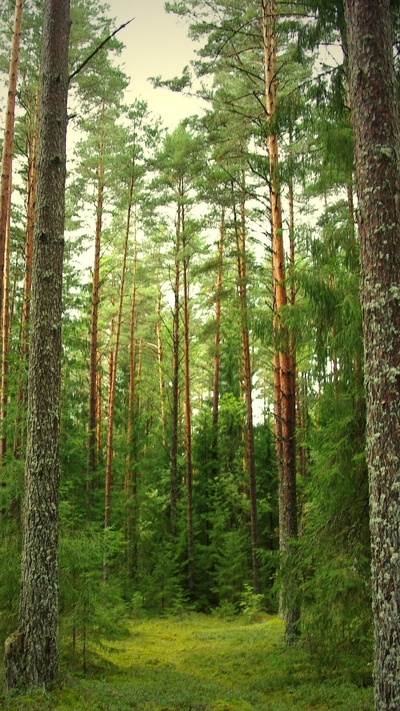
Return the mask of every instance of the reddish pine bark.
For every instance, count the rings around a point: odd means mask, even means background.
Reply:
[[[246,419],[244,438],[245,442],[245,460],[248,473],[250,508],[251,542],[253,588],[255,593],[259,593],[259,564],[257,552],[258,544],[258,524],[256,478],[253,423],[251,364],[247,306],[247,279],[246,246],[245,199],[244,192],[241,197],[240,212],[239,220],[234,207],[238,271],[238,287],[241,321],[244,387],[244,395]]]
[[[114,421],[116,386],[116,380],[118,361],[124,297],[125,290],[126,268],[131,224],[132,204],[133,194],[135,182],[135,163],[133,157],[132,162],[132,169],[129,186],[128,199],[128,206],[126,222],[122,264],[119,285],[119,296],[115,330],[115,336],[114,341],[111,345],[110,356],[109,382],[108,395],[107,420],[106,461],[105,484],[105,515],[104,524],[106,532],[110,526],[111,522],[111,498],[112,476],[112,465],[114,453],[113,441],[114,433]],[[103,579],[106,583],[108,579],[108,572],[107,551],[106,551],[103,569]],[[114,329],[114,319],[113,317],[111,329],[111,340],[112,340]]]
[[[10,238],[11,199],[12,183],[12,162],[14,139],[15,109],[20,46],[23,0],[16,0],[15,7],[12,45],[10,58],[8,92],[7,101],[0,187],[0,315],[2,340],[0,406],[0,426],[1,430],[0,443],[0,463],[2,463],[6,450],[6,439],[3,427],[6,415],[7,397],[7,382],[9,339],[9,260]]]
[[[295,423],[295,365],[291,339],[288,330],[282,323],[280,311],[288,302],[285,280],[285,259],[279,173],[279,161],[278,138],[274,125],[277,103],[277,52],[276,29],[276,0],[262,0],[262,18],[264,47],[265,97],[268,122],[268,147],[270,174],[270,211],[272,242],[272,270],[273,274],[275,351],[273,359],[274,379],[275,434],[279,484],[279,536],[281,553],[287,554],[290,546],[290,540],[297,536],[296,467]],[[295,636],[299,613],[297,605],[291,598],[296,591],[283,590],[281,610],[286,624],[286,640],[289,644]]]
[[[98,427],[98,316],[99,304],[101,243],[103,212],[104,180],[104,107],[103,105],[99,144],[99,158],[97,174],[97,202],[94,257],[92,287],[91,323],[90,328],[89,384],[89,407],[88,430],[88,481],[89,489],[93,484],[92,478],[97,464],[96,434]]]

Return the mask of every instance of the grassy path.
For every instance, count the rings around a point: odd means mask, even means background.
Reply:
[[[279,711],[293,710],[312,711],[373,711],[371,688],[359,688],[350,680],[325,677],[311,664],[301,649],[285,650],[282,644],[282,623],[275,617],[266,617],[256,623],[248,624],[241,618],[229,621],[201,615],[192,614],[182,620],[174,618],[130,621],[128,636],[98,650],[96,661],[85,676],[64,674],[62,689],[48,693],[37,692],[0,701],[0,707],[9,711]]]

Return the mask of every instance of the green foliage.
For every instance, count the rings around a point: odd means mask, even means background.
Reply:
[[[246,584],[240,600],[239,606],[242,614],[247,622],[251,623],[257,621],[260,617],[260,613],[262,612],[264,604],[264,595],[255,593],[250,585]]]
[[[70,674],[64,677],[62,686],[46,692],[40,689],[21,696],[2,698],[2,707],[7,711],[73,711],[81,709],[124,711],[131,709],[138,711],[229,711],[279,711],[308,711],[312,708],[333,711],[369,711],[373,708],[372,689],[360,687],[342,670],[326,667],[323,672],[310,665],[310,660],[301,645],[289,650],[283,647],[283,623],[275,617],[264,616],[261,621],[248,625],[243,618],[227,619],[192,614],[186,618],[162,618],[130,622],[130,636],[99,648],[96,663],[85,677]]]
[[[110,59],[122,48],[116,39],[73,79],[70,110],[81,133],[69,175],[63,325],[61,475],[60,596],[63,654],[75,667],[93,669],[95,657],[101,676],[116,675],[115,686],[74,681],[57,697],[41,693],[24,698],[25,708],[133,708],[150,711],[194,709],[193,698],[199,711],[302,708],[368,709],[369,695],[353,688],[324,683],[347,668],[347,680],[362,685],[368,681],[371,638],[367,477],[364,456],[364,414],[358,245],[352,209],[353,144],[346,104],[345,73],[311,52],[318,43],[343,41],[343,6],[341,2],[277,3],[278,107],[273,126],[268,123],[264,105],[263,46],[259,3],[189,0],[167,3],[169,10],[190,19],[189,35],[203,41],[197,61],[176,80],[156,80],[174,90],[195,89],[192,76],[213,78],[199,90],[209,104],[204,116],[184,120],[168,133],[151,117],[146,103],[121,104],[128,77]],[[9,443],[0,478],[0,627],[5,635],[17,627],[21,501],[23,482],[26,366],[20,339],[25,232],[26,150],[33,136],[42,4],[28,2],[24,22],[16,149],[18,195],[13,206],[11,232],[13,275],[7,412],[1,428]],[[265,201],[271,175],[265,139],[272,127],[278,133],[281,162],[279,174],[285,211],[289,184],[294,188],[295,261],[288,270],[288,284],[294,287],[295,301],[279,313],[289,327],[296,349],[299,405],[304,417],[298,428],[300,536],[278,577],[278,488],[274,438],[271,352],[273,339],[269,222]],[[178,497],[176,531],[171,531],[171,471],[172,291],[176,261],[188,261],[193,465],[194,591],[187,591],[187,520],[182,385],[183,342],[179,340]],[[246,263],[253,384],[264,395],[265,420],[254,425],[261,595],[252,592],[248,485],[238,291],[236,234],[238,197],[245,193]],[[88,263],[99,216],[102,230],[98,347],[99,440],[98,467],[89,477],[87,472],[88,354],[92,287]],[[131,218],[114,413],[112,525],[104,535],[104,471],[111,323],[117,308],[122,255],[128,212]],[[73,4],[71,72],[113,27],[105,6],[77,0]],[[276,620],[245,627],[244,620],[258,621],[261,609],[276,610],[281,585],[301,603],[302,643],[288,665],[281,651],[282,625]],[[162,613],[164,622],[152,621],[157,635],[168,629],[187,646],[204,643],[211,660],[192,658],[171,667],[171,644],[151,652],[144,616]],[[104,639],[111,641],[124,633],[127,609],[136,619],[131,631],[138,648],[128,650],[130,672],[118,670],[125,647],[105,658]],[[220,354],[218,422],[213,421],[212,407],[214,364]],[[192,638],[180,638],[169,615],[179,616],[181,629],[193,623]],[[185,212],[185,250],[176,241],[177,222]],[[10,35],[11,15],[5,6],[1,19],[4,37]],[[216,346],[216,300],[221,299],[220,341]],[[103,209],[97,204],[100,169],[104,169]],[[212,620],[199,622],[192,609],[215,613]],[[220,681],[230,671],[245,691]],[[254,643],[250,661],[241,658],[249,639]],[[109,584],[102,583],[105,558],[109,569]],[[221,263],[222,285],[216,288],[216,274]],[[2,52],[0,71],[9,66]],[[309,9],[312,18],[296,16]],[[286,242],[288,214],[283,215]],[[217,253],[223,231],[222,257]]]
[[[370,588],[370,549],[368,519],[368,481],[364,453],[364,425],[363,400],[352,396],[348,390],[343,391],[339,384],[335,394],[333,386],[327,387],[316,411],[316,423],[308,435],[313,458],[308,481],[304,490],[303,533],[298,545],[297,553],[301,579],[303,602],[302,628],[306,638],[318,659],[336,663],[341,654],[356,650],[370,660],[372,642]]]
[[[102,579],[102,571],[106,550],[109,557],[120,549],[121,543],[110,531],[105,544],[104,533],[88,529],[84,533],[81,529],[79,534],[70,530],[64,530],[60,543],[60,604],[64,644],[63,652],[85,671],[87,668],[94,642],[100,643],[104,638],[115,639],[126,631],[127,608],[122,599],[120,588],[115,578],[110,584],[105,584]]]

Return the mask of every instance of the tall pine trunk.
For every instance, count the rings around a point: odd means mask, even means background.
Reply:
[[[242,347],[244,386],[244,396],[246,417],[244,438],[245,442],[245,461],[248,472],[250,508],[251,543],[253,587],[255,593],[259,593],[259,564],[257,552],[258,546],[258,525],[257,502],[255,456],[254,443],[252,393],[252,385],[249,332],[248,326],[246,242],[245,201],[244,189],[240,197],[240,218],[237,214],[236,208],[234,205],[234,214],[237,252],[238,274],[238,288],[241,323]]]
[[[185,425],[186,480],[187,502],[187,557],[188,561],[187,574],[189,591],[193,594],[194,588],[194,544],[193,521],[193,480],[192,447],[191,410],[190,385],[190,344],[189,321],[189,299],[188,266],[187,240],[185,230],[185,214],[184,207],[182,204],[181,209],[182,231],[183,267],[183,319],[184,353],[184,401]]]
[[[132,171],[130,179],[128,199],[128,206],[126,222],[122,264],[119,285],[119,294],[114,343],[111,344],[109,381],[107,416],[106,468],[105,477],[106,486],[105,489],[105,518],[104,522],[106,535],[111,523],[111,497],[112,475],[112,467],[114,452],[113,442],[114,436],[114,420],[116,389],[117,368],[118,364],[120,340],[125,289],[126,268],[131,222],[132,203],[135,180],[135,164],[133,158],[132,163]],[[103,579],[106,583],[108,579],[108,566],[107,551],[105,547],[105,553],[103,569]]]
[[[30,119],[27,141],[28,167],[27,181],[25,251],[25,268],[21,317],[20,342],[19,347],[21,360],[24,364],[28,356],[28,343],[31,293],[35,211],[36,201],[37,167],[38,121],[38,108],[39,98],[37,93],[33,103],[29,105]],[[16,459],[21,456],[24,432],[24,426],[22,418],[24,404],[26,397],[25,369],[24,368],[20,378],[18,394],[18,407],[15,431],[13,452]]]
[[[156,311],[157,316],[156,327],[157,349],[157,359],[159,375],[160,412],[161,417],[162,439],[163,448],[166,449],[166,418],[165,395],[165,383],[163,369],[163,362],[164,358],[163,353],[163,345],[161,335],[161,289],[159,286],[158,289]]]
[[[100,265],[104,191],[105,184],[104,179],[104,105],[101,111],[101,116],[97,178],[97,195],[95,241],[92,286],[91,320],[90,329],[89,385],[88,448],[88,459],[87,466],[89,492],[93,484],[93,475],[97,466],[98,414],[98,406],[99,402],[98,393],[98,318],[100,294]]]
[[[370,520],[372,555],[372,587],[375,645],[375,711],[394,711],[400,708],[400,638],[399,634],[400,578],[399,554],[400,546],[400,256],[400,149],[397,83],[394,70],[389,0],[345,0],[345,11],[350,82],[351,116],[354,130],[361,266],[361,292],[365,361],[365,383],[367,418],[367,456],[370,492]]]
[[[172,401],[171,424],[170,463],[170,530],[173,536],[176,536],[177,532],[178,480],[178,454],[179,400],[179,372],[180,350],[180,285],[181,263],[179,252],[181,248],[181,215],[180,206],[178,206],[175,249],[175,273],[173,291],[174,300],[173,307],[172,353],[172,384],[171,393]]]
[[[289,552],[291,539],[297,538],[296,465],[295,426],[295,365],[290,335],[287,328],[282,323],[280,311],[288,302],[285,280],[285,258],[283,238],[283,229],[279,173],[279,162],[278,139],[274,122],[276,117],[277,97],[277,51],[276,28],[276,0],[262,0],[265,80],[265,98],[268,123],[268,145],[270,176],[270,202],[272,245],[272,261],[274,304],[274,354],[273,358],[274,388],[275,429],[279,487],[279,539],[283,565]],[[286,589],[282,590],[281,601],[281,612],[284,618],[286,630],[285,635],[287,644],[291,642],[296,634],[299,612],[296,600],[297,592],[293,584],[288,585],[288,579],[286,575]]]
[[[19,630],[7,640],[5,651],[6,680],[9,688],[22,685],[40,687],[54,680],[58,670],[58,552],[59,449],[61,364],[62,277],[63,268],[64,234],[68,75],[69,0],[45,0],[44,7],[38,164],[37,201],[32,282],[31,325],[28,389],[28,419],[23,522],[23,548],[22,555]]]
[[[219,411],[219,397],[221,357],[221,325],[222,303],[221,295],[222,285],[222,275],[223,253],[225,238],[225,207],[223,206],[221,210],[220,235],[218,250],[218,257],[217,272],[215,288],[215,323],[214,346],[213,379],[212,406],[212,432],[211,453],[213,477],[217,476],[219,467],[218,462],[218,433]]]
[[[125,527],[126,543],[127,576],[130,580],[134,578],[137,566],[137,514],[138,510],[137,491],[137,473],[134,458],[135,436],[134,424],[136,400],[136,349],[137,293],[137,244],[136,223],[135,219],[134,243],[133,248],[133,264],[130,318],[129,339],[129,382],[127,436],[127,452],[124,487],[127,504],[127,509]]]
[[[9,347],[9,262],[12,177],[12,163],[14,139],[15,110],[21,31],[23,4],[23,0],[16,0],[15,7],[12,46],[11,50],[4,139],[3,145],[1,179],[0,184],[0,314],[2,339],[1,358],[0,418],[0,464],[3,462],[6,450],[6,436],[4,430],[4,425],[6,416],[7,396],[7,378]]]

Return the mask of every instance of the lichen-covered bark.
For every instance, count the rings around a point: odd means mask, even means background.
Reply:
[[[28,386],[28,415],[23,524],[23,542],[19,631],[22,641],[21,665],[22,677],[18,682],[27,686],[44,685],[54,679],[58,668],[58,567],[57,563],[58,527],[59,453],[62,270],[64,239],[64,200],[65,180],[68,74],[69,0],[46,0],[44,5],[41,94],[37,182],[37,195],[31,307],[31,331]]]
[[[345,0],[345,6],[350,77],[350,95],[354,130],[361,260],[361,293],[364,327],[366,401],[367,405],[367,452],[370,486],[370,520],[372,543],[372,571],[375,642],[375,708],[379,711],[400,709],[400,634],[399,621],[400,599],[400,406],[400,291],[399,132],[396,82],[393,68],[389,0]]]

